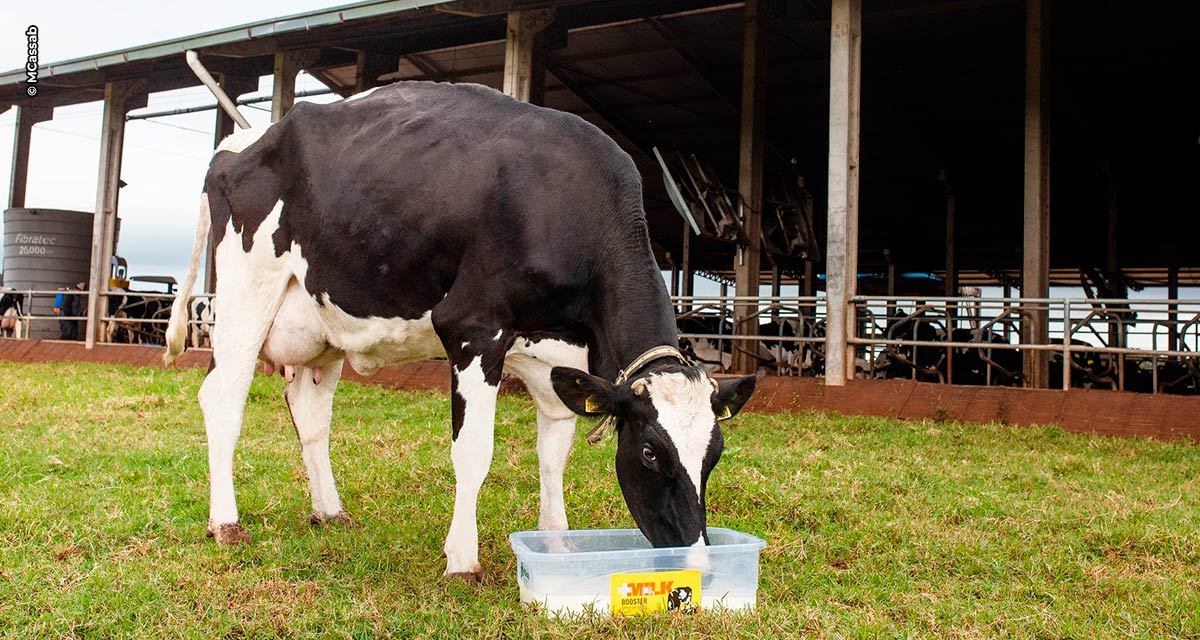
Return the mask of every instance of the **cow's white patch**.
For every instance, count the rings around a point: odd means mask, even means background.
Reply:
[[[460,430],[452,445],[451,455],[456,481],[454,514],[444,548],[447,560],[446,574],[478,573],[478,535],[476,515],[478,493],[490,467],[494,448],[494,427],[497,386],[488,384],[482,365],[482,356],[476,356],[462,371],[455,367],[454,372],[457,383],[455,391],[464,403],[463,422]]]
[[[493,341],[500,341],[503,335],[503,329],[499,330],[498,330],[497,334],[493,337]]]
[[[300,245],[294,243],[285,255],[294,278],[271,330],[287,331],[292,338],[290,346],[293,359],[309,356],[310,360],[294,360],[289,363],[320,365],[330,349],[345,353],[346,359],[358,373],[370,376],[381,367],[446,355],[443,346],[433,327],[431,309],[415,319],[371,317],[361,318],[350,315],[332,302],[327,292],[321,292],[321,304],[298,284],[306,280],[308,265]]]
[[[691,380],[682,373],[666,373],[647,376],[647,389],[651,401],[658,414],[658,421],[676,448],[680,462],[694,485],[698,501],[700,501],[702,464],[708,449],[716,423],[711,402],[713,387],[711,380],[706,376],[698,380]]]
[[[357,94],[355,94],[346,98],[345,101],[352,101],[364,98],[370,95],[382,87],[374,87]]]
[[[255,142],[270,128],[270,124],[244,129],[239,129],[223,139],[218,145],[214,152],[227,151],[239,153]]]

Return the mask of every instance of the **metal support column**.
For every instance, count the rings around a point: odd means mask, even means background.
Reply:
[[[93,348],[101,329],[100,318],[111,269],[111,260],[114,252],[119,183],[127,111],[146,106],[146,85],[144,80],[114,81],[106,83],[103,114],[96,208],[93,227],[85,341],[86,348]]]
[[[694,272],[691,268],[691,230],[687,222],[684,222],[681,254],[681,296],[688,297],[693,295]],[[680,312],[686,312],[691,310],[692,306],[691,301],[685,301],[680,307]]]
[[[1024,203],[1022,296],[1028,298],[1047,298],[1049,293],[1050,165],[1050,96],[1049,32],[1050,0],[1026,0],[1025,43],[1026,47],[1025,82]],[[1026,387],[1047,388],[1049,383],[1047,351],[1023,350],[1023,364]],[[1049,335],[1048,312],[1043,309],[1030,311],[1023,323],[1023,342],[1047,345]]]
[[[860,132],[859,117],[861,82],[861,0],[833,0],[831,17],[830,122],[826,259],[827,263],[827,302],[826,385],[841,386],[854,376],[854,349],[848,340],[855,328],[854,313],[851,297],[856,294],[858,239],[858,185]]]
[[[739,192],[743,227],[747,244],[739,246],[735,260],[735,296],[758,296],[761,267],[761,253],[765,124],[767,29],[766,0],[747,0],[744,7],[744,27],[740,145],[739,160]],[[758,333],[757,309],[743,305],[734,307],[735,334],[754,335]],[[745,373],[756,370],[758,362],[752,355],[756,342],[748,342],[740,349],[734,349],[733,370]]]
[[[8,208],[24,207],[27,184],[28,168],[32,131],[34,124],[52,119],[53,108],[41,107],[18,106],[16,110],[16,126],[13,147]]]

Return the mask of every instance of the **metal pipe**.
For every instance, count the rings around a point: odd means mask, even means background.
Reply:
[[[218,104],[196,106],[127,115],[126,120],[137,120],[168,116],[181,115],[212,110],[219,108]],[[236,100],[236,105],[249,105],[272,101],[273,96],[255,96]],[[295,94],[296,98],[325,95],[335,93],[332,89],[325,88],[302,91]]]
[[[200,81],[213,93],[220,105],[233,120],[243,129],[249,129],[251,125],[245,117],[237,110],[236,106],[211,75],[201,63],[197,53],[193,50],[188,50],[185,54],[187,64]]]

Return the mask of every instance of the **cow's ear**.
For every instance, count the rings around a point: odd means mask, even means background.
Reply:
[[[550,375],[553,388],[560,399],[574,412],[581,415],[609,415],[616,411],[616,387],[606,380],[576,369],[567,367],[554,367]]]
[[[718,422],[729,419],[736,415],[754,392],[758,376],[752,374],[741,378],[723,381],[718,384],[712,400],[712,408]]]

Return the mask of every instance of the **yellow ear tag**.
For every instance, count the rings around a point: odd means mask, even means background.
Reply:
[[[727,420],[733,417],[732,413],[728,405],[722,405],[722,410],[721,414],[716,417],[716,421],[722,421]]]
[[[601,411],[601,407],[599,403],[594,396],[589,396],[585,401],[585,411],[588,413],[597,413]]]

